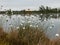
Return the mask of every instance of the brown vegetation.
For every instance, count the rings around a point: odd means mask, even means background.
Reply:
[[[37,28],[31,27],[30,28],[27,24],[27,27],[26,25],[24,30],[21,26],[18,30],[15,30],[9,33],[4,32],[2,27],[1,29],[0,27],[0,45],[59,45],[60,44],[60,40],[55,40],[51,41],[47,38],[42,30],[42,29],[35,27]]]

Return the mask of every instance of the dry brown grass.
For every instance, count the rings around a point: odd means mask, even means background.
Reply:
[[[44,33],[41,28],[38,28],[30,27],[27,25],[26,25],[24,30],[21,25],[20,29],[19,27],[19,30],[13,30],[12,32],[8,33],[4,32],[2,27],[1,29],[0,27],[0,45],[59,45],[60,44],[60,40],[55,39],[57,40],[52,40],[52,41],[48,39]]]

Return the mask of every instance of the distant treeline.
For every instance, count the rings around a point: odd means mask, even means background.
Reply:
[[[18,11],[11,11],[11,9],[4,11],[0,11],[0,14],[39,14],[44,13],[42,14],[54,13],[60,13],[60,9],[56,8],[52,8],[47,6],[45,7],[42,5],[40,6],[38,11],[34,10],[35,11],[27,10],[29,11],[24,10]]]

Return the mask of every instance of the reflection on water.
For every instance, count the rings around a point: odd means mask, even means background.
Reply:
[[[60,19],[49,18],[49,19],[44,18],[44,21],[41,21],[41,17],[37,15],[37,16],[32,15],[28,16],[16,15],[11,15],[11,17],[6,15],[0,15],[0,27],[3,27],[4,31],[9,32],[11,30],[11,26],[13,29],[18,29],[20,27],[18,26],[23,26],[23,30],[24,28],[25,30],[24,26],[27,24],[29,24],[31,28],[32,27],[39,27],[37,28],[42,27],[43,28],[45,33],[48,37],[52,39],[56,37],[55,34],[60,34],[60,30],[59,32],[60,26]]]
[[[45,22],[44,27],[44,29],[47,29],[43,31],[45,31],[47,36],[52,39],[56,38],[55,34],[56,36],[56,34],[60,34],[60,19],[52,19],[54,18],[50,19],[49,20]]]

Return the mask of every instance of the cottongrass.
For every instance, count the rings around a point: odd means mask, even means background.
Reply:
[[[60,44],[60,40],[59,40],[55,39],[57,40],[52,40],[48,39],[44,33],[44,31],[40,28],[36,27],[35,29],[35,27],[31,27],[28,25],[24,26],[20,26],[19,29],[14,30],[8,33],[4,32],[3,28],[0,28],[0,45],[59,45]],[[22,28],[25,27],[25,29]]]

